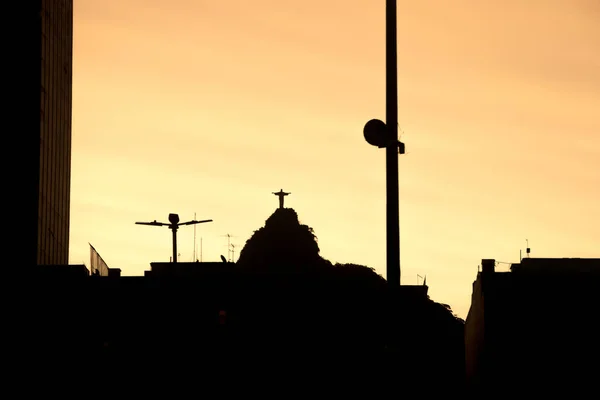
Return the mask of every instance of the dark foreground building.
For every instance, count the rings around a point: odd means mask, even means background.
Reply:
[[[64,266],[53,271],[42,266],[20,281],[22,286],[15,287],[28,302],[21,305],[20,359],[53,364],[58,359],[62,365],[99,375],[140,372],[150,380],[164,381],[169,374],[194,372],[193,384],[199,387],[212,387],[214,379],[225,378],[233,390],[240,379],[251,379],[268,387],[290,381],[289,390],[319,386],[322,378],[330,385],[337,381],[347,388],[362,381],[416,388],[419,383],[434,382],[449,393],[456,393],[462,389],[463,364],[462,325],[445,307],[428,299],[426,286],[401,287],[399,292],[387,292],[384,285],[338,273],[335,268],[321,272],[293,273],[244,272],[231,263],[156,263],[144,277],[94,276],[75,266]]]
[[[19,178],[25,189],[19,195],[20,200],[13,211],[21,218],[20,225],[24,233],[20,238],[26,247],[20,254],[20,260],[28,265],[43,264],[67,264],[69,251],[69,221],[70,199],[72,81],[73,19],[73,0],[30,0],[17,2],[16,15],[12,15],[20,29],[19,42],[23,56],[19,61],[22,65],[20,73],[26,73],[15,95],[19,100],[19,113],[23,116],[19,121],[18,144],[15,148],[19,155],[20,167]]]
[[[523,394],[525,390],[531,393],[556,393],[560,390],[574,391],[591,390],[597,393],[596,384],[600,371],[598,362],[600,355],[600,259],[581,259],[573,258],[559,259],[525,258],[519,263],[512,265],[510,272],[496,272],[494,260],[482,260],[482,269],[473,285],[472,302],[465,325],[466,366],[468,387],[472,394],[484,397],[502,392],[506,394]]]

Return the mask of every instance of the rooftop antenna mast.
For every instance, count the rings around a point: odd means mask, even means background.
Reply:
[[[172,213],[168,216],[170,223],[157,222],[156,220],[149,222],[136,222],[135,224],[141,225],[158,226],[166,226],[172,230],[173,246],[173,251],[172,262],[175,263],[177,262],[177,231],[180,226],[193,225],[201,223],[212,222],[212,219],[200,220],[193,220],[181,223],[179,222],[179,218],[178,214]]]
[[[231,261],[230,256],[232,247],[231,242],[231,238],[236,236],[233,236],[228,233],[224,235],[221,236],[223,237],[227,237],[227,248],[228,250],[227,261]]]
[[[232,257],[231,262],[235,262],[235,250],[236,246],[235,244],[231,244],[231,253]]]

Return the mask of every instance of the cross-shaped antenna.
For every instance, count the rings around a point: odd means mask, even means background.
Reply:
[[[168,218],[169,218],[170,223],[157,222],[156,220],[149,222],[136,222],[135,224],[143,225],[158,226],[166,226],[172,230],[173,242],[173,262],[176,263],[177,261],[177,237],[176,232],[180,226],[188,225],[192,225],[201,223],[212,222],[212,219],[200,220],[193,220],[181,223],[179,223],[179,218],[178,214],[171,213]]]

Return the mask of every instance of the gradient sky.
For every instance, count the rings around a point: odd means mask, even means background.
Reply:
[[[166,228],[135,226],[134,221],[166,220],[172,211],[183,220],[213,218],[214,222],[197,226],[196,246],[204,261],[218,261],[221,254],[227,255],[227,233],[239,248],[276,208],[279,200],[270,193],[282,188],[293,193],[285,200],[317,234],[322,256],[334,262],[354,262],[372,267],[385,277],[385,152],[367,145],[361,132],[365,122],[373,117],[385,120],[385,2],[368,0],[225,0],[75,0],[70,262],[89,264],[89,241],[111,267],[121,268],[124,275],[142,275],[152,261],[168,261],[171,254],[171,232]],[[458,316],[467,316],[472,286],[481,258],[517,263],[528,238],[532,257],[599,257],[600,245],[600,3],[596,0],[423,0],[398,2],[399,123],[408,152],[399,159],[402,284],[417,284],[417,275],[426,276],[432,300],[450,304]],[[193,261],[194,227],[179,230],[180,261]]]

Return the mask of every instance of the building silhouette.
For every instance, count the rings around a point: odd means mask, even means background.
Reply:
[[[428,298],[426,286],[409,286],[390,291],[384,280],[380,284],[367,279],[354,267],[334,266],[321,270],[269,272],[228,262],[158,262],[143,276],[93,275],[82,265],[38,266],[28,271],[27,278],[19,281],[17,288],[28,300],[20,306],[19,323],[12,326],[17,332],[19,346],[13,347],[21,359],[37,365],[45,360],[59,360],[71,368],[77,367],[89,371],[112,371],[124,365],[135,370],[151,371],[162,378],[173,368],[188,366],[196,375],[193,382],[210,386],[215,378],[225,376],[231,383],[249,377],[264,386],[263,379],[282,373],[295,384],[316,386],[315,375],[337,373],[345,369],[367,380],[370,373],[379,379],[386,373],[394,376],[390,383],[417,385],[432,380],[453,395],[460,392],[463,372],[462,325],[450,312]]]
[[[600,288],[600,259],[561,258],[557,259],[525,258],[519,263],[512,264],[510,270],[505,272],[496,271],[496,262],[492,259],[483,260],[481,269],[473,286],[472,302],[465,324],[465,352],[467,386],[472,394],[486,397],[486,393],[522,393],[526,391],[538,393],[553,393],[560,389],[579,390],[593,387],[600,371],[597,362],[600,352],[600,300],[597,293]]]
[[[20,171],[26,190],[22,193],[23,199],[18,206],[22,216],[23,242],[26,248],[20,259],[30,265],[68,264],[69,249],[70,185],[71,153],[72,79],[73,27],[73,0],[39,0],[23,2],[19,9],[18,23],[24,32],[22,47],[27,56],[22,59],[27,81],[22,85],[20,107],[26,117],[20,122],[22,131],[19,138],[21,146],[19,150],[27,167]]]

